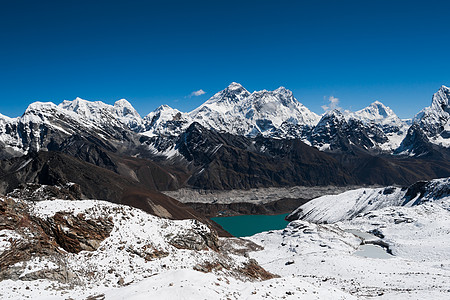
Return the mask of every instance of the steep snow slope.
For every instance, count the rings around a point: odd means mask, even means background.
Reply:
[[[375,101],[367,107],[358,111],[349,114],[350,117],[361,120],[364,124],[375,123],[380,125],[384,128],[386,133],[396,131],[406,125],[391,109],[379,101]]]
[[[4,149],[2,157],[15,156],[42,149],[47,150],[53,147],[66,137],[76,133],[94,133],[103,140],[111,139],[119,142],[130,138],[121,137],[122,133],[129,131],[152,138],[159,138],[152,146],[156,152],[160,145],[170,143],[169,139],[180,136],[194,121],[209,129],[250,137],[262,136],[276,138],[299,138],[306,143],[325,151],[336,151],[345,152],[354,147],[374,153],[382,152],[413,155],[419,155],[430,152],[426,145],[430,143],[445,147],[450,146],[450,110],[448,102],[450,97],[450,89],[444,86],[433,96],[432,104],[417,114],[411,127],[408,122],[400,120],[391,109],[378,101],[357,112],[330,111],[320,116],[311,111],[295,99],[291,91],[281,87],[273,91],[262,90],[250,93],[240,84],[233,82],[225,89],[217,93],[199,107],[188,113],[183,113],[166,105],[161,106],[143,118],[126,99],[117,100],[113,106],[96,100],[92,102],[78,98],[72,101],[65,100],[57,106],[51,103],[32,103],[22,117],[13,119],[0,115],[0,146]],[[175,149],[165,147],[164,152],[166,156],[173,153]],[[138,139],[143,136],[134,136]]]
[[[439,199],[450,198],[450,178],[443,179],[438,179],[427,182],[419,182],[407,188],[391,187],[371,189],[373,188],[363,188],[345,192],[337,195],[328,195],[317,198],[301,206],[288,216],[289,221],[299,219],[317,223],[332,223],[353,218],[358,215],[370,211],[390,206],[412,206],[424,202]]]
[[[450,118],[450,108],[449,104],[450,94],[450,88],[443,86],[433,96],[431,106],[425,108],[414,117],[413,122],[419,124],[421,128],[430,139],[431,142],[447,147],[450,146],[449,135],[450,137],[450,131],[448,130]]]
[[[58,106],[50,102],[36,102],[29,105],[24,114],[20,117],[13,119],[5,117],[0,117],[0,141],[7,152],[25,154],[31,151],[47,150],[49,148],[55,147],[65,139],[75,134],[86,135],[95,135],[101,138],[104,142],[114,140],[119,141],[123,141],[123,130],[139,130],[143,126],[143,122],[136,110],[124,99],[117,101],[114,106],[108,105],[98,101],[92,102],[78,98],[72,101],[65,101]]]

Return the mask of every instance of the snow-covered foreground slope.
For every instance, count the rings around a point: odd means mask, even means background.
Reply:
[[[288,299],[354,299],[350,295],[331,287],[317,286],[296,278],[284,277],[278,278],[262,269],[245,255],[248,242],[243,243],[236,239],[225,239],[220,241],[208,227],[194,220],[173,221],[149,215],[137,209],[95,200],[77,201],[66,201],[60,200],[35,202],[1,199],[0,262],[2,266],[0,273],[0,299],[9,299],[92,299],[279,299],[284,297]],[[113,223],[106,237],[101,241],[99,231]],[[78,241],[83,248],[79,253],[64,250],[76,248]],[[51,233],[46,231],[47,226],[52,227]],[[55,239],[47,237],[55,233]],[[35,245],[37,249],[27,250]],[[30,254],[22,257],[21,253]],[[35,240],[35,244],[28,243]]]
[[[59,291],[54,291],[54,284],[42,281],[29,283],[25,285],[10,281],[2,282],[2,299],[22,299],[26,298],[43,300],[58,299],[64,299],[68,296],[72,299],[84,299],[88,296],[94,296],[89,299],[132,300],[140,300],[155,299],[159,300],[198,299],[231,299],[235,300],[246,299],[328,299],[332,300],[357,299],[357,298],[339,290],[331,287],[324,288],[293,277],[286,277],[257,282],[241,281],[232,277],[220,276],[210,273],[204,273],[188,269],[180,269],[157,274],[153,276],[120,288],[112,288],[105,286],[93,287],[90,291],[78,289],[70,289]],[[4,293],[5,288],[8,294]]]
[[[380,299],[449,299],[450,295],[450,197],[441,197],[446,186],[448,190],[448,181],[430,181],[428,191],[423,196],[416,206],[396,206],[399,202],[395,198],[401,199],[402,193],[398,190],[387,196],[374,197],[380,202],[373,202],[373,208],[379,208],[357,215],[345,215],[345,220],[333,223],[332,208],[321,211],[328,215],[328,224],[317,224],[302,220],[293,221],[283,230],[261,233],[251,237],[251,241],[264,246],[264,250],[251,253],[251,257],[255,259],[268,271],[285,276],[294,276],[315,284],[330,284],[354,295]],[[361,190],[341,194],[341,198],[352,204],[357,203]],[[334,205],[336,215],[342,216],[344,200]],[[359,197],[363,203],[369,196]],[[380,205],[381,201],[388,201],[387,206]],[[321,200],[315,204],[322,204]]]

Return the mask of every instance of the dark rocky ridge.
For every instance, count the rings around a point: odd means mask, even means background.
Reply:
[[[71,182],[77,184],[81,191],[81,198],[106,200],[114,203],[123,204],[138,208],[157,216],[173,219],[196,219],[209,225],[219,231],[221,235],[229,235],[221,227],[208,219],[203,217],[187,206],[159,192],[148,188],[145,182],[143,184],[136,180],[121,175],[107,169],[96,166],[60,152],[43,151],[22,157],[0,161],[0,176],[1,180],[0,193],[5,194],[12,192],[26,183],[32,183],[40,185],[59,186],[64,186]]]
[[[329,185],[377,184],[386,185],[394,184],[403,185],[408,185],[419,180],[428,180],[434,178],[450,176],[450,162],[442,156],[406,157],[399,157],[388,155],[375,155],[362,150],[354,146],[349,146],[348,151],[344,153],[325,153],[307,145],[297,139],[276,139],[259,137],[252,139],[206,129],[194,122],[178,139],[172,141],[171,147],[175,147],[188,163],[190,176],[186,183],[187,187],[202,189],[245,189],[261,187],[269,187],[302,185],[306,186]],[[180,163],[170,160],[159,162],[163,165],[173,166]]]

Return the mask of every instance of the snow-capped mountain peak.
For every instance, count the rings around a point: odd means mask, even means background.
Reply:
[[[147,115],[144,119],[145,120],[151,123],[154,123],[155,118],[161,121],[172,121],[181,118],[182,113],[178,110],[171,107],[167,105],[161,105],[153,111]]]
[[[249,136],[264,135],[273,135],[279,137],[284,137],[288,136],[300,137],[301,128],[306,126],[311,127],[317,123],[320,117],[309,110],[295,99],[292,92],[284,87],[280,87],[273,91],[261,90],[263,91],[256,91],[250,94],[243,86],[237,83],[231,83],[227,88],[216,94],[198,108],[192,111],[189,115],[192,119],[207,128],[213,128],[217,130],[229,132],[233,134]],[[292,129],[293,126],[300,126],[296,129]],[[291,134],[298,131],[298,134]],[[285,133],[289,130],[290,134]]]
[[[56,106],[54,103],[50,102],[41,102],[37,101],[30,104],[25,111],[24,115],[27,114],[29,114],[35,112],[42,111],[53,110],[57,107]]]
[[[77,113],[80,116],[85,118],[89,120],[97,120],[102,118],[102,113],[100,112],[108,106],[105,103],[98,101],[93,102],[82,99],[78,97],[71,101],[65,100],[60,104],[58,106],[63,109]]]
[[[436,111],[444,111],[449,113],[450,111],[449,103],[450,95],[450,88],[446,87],[447,86],[442,85],[438,91],[438,92],[433,95],[432,101],[431,108]]]
[[[180,134],[182,130],[188,127],[191,121],[188,114],[182,112],[167,105],[161,105],[145,117],[144,116],[145,129],[143,133],[148,136],[163,135],[167,135],[174,136]]]
[[[234,90],[238,90],[245,89],[242,85],[236,82],[232,82],[232,84],[231,82],[227,88],[227,90],[231,91]]]
[[[202,105],[190,114],[195,114],[205,108],[215,110],[222,112],[231,109],[235,105],[241,104],[241,101],[248,97],[250,94],[240,83],[232,82],[228,87],[221,91],[217,93],[209,99]]]
[[[101,127],[107,125],[122,127],[121,124],[133,130],[138,131],[142,125],[142,119],[138,113],[130,103],[126,99],[121,99],[115,102],[114,106],[112,105],[106,104],[100,101],[89,101],[77,97],[76,99],[71,101],[65,100],[58,106],[67,111],[76,113],[80,118],[97,125]]]
[[[431,106],[425,108],[414,117],[413,122],[417,123],[429,133],[436,133],[440,129],[437,127],[443,126],[449,120],[450,114],[450,108],[449,104],[450,94],[450,89],[445,86],[441,86],[441,88],[433,95],[432,100]]]
[[[402,123],[401,119],[393,112],[394,111],[379,101],[376,101],[371,104],[365,108],[358,111],[350,114],[351,117],[358,119],[364,123],[368,123],[373,122],[384,124],[391,123],[395,123],[397,124]]]
[[[130,115],[135,117],[138,118],[141,116],[139,114],[136,110],[131,104],[130,102],[125,99],[120,99],[114,103],[114,107],[118,115],[127,116],[125,115]]]

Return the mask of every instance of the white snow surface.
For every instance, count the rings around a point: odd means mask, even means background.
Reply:
[[[403,121],[394,113],[394,111],[379,101],[375,101],[367,107],[353,113],[349,113],[348,116],[362,121],[363,123],[367,124],[371,123],[375,123],[379,124],[383,126],[388,125],[386,126],[401,127],[408,125]]]
[[[105,125],[116,126],[121,126],[116,122],[118,122],[131,128],[136,128],[142,126],[143,121],[139,114],[127,100],[123,99],[116,101],[114,105],[109,105],[99,101],[89,101],[79,98],[72,101],[65,100],[58,106],[61,108],[68,111],[73,112],[84,119],[101,127]]]
[[[353,218],[358,215],[374,210],[390,206],[409,206],[416,205],[422,202],[431,201],[450,198],[449,188],[450,184],[450,178],[443,178],[430,181],[426,185],[426,193],[420,197],[420,193],[413,199],[406,197],[407,189],[398,187],[374,188],[362,188],[345,192],[337,195],[328,195],[316,198],[306,203],[291,213],[291,216],[311,222],[320,223],[332,223]]]
[[[320,117],[316,114],[312,112],[294,98],[292,92],[283,87],[281,87],[273,91],[262,90],[250,93],[240,84],[233,82],[224,90],[217,93],[198,108],[188,114],[195,121],[208,128],[213,128],[217,130],[239,135],[252,136],[261,135],[268,136],[277,134],[280,137],[290,137],[288,133],[283,130],[283,123],[286,127],[286,124],[312,127],[319,121]]]
[[[378,299],[450,299],[450,197],[438,198],[439,192],[430,191],[426,197],[428,201],[412,206],[395,206],[395,196],[401,196],[400,190],[383,199],[394,205],[383,207],[374,202],[373,210],[342,221],[334,222],[328,217],[329,224],[317,224],[302,220],[293,221],[283,230],[264,232],[248,238],[254,242],[263,246],[264,250],[251,253],[251,257],[255,259],[266,269],[285,277],[289,276],[298,277],[313,284],[330,284],[363,299],[376,297]],[[385,253],[386,259],[360,256],[361,245],[376,247],[382,251],[382,247],[369,245],[373,242],[386,245],[393,254]],[[353,203],[359,203],[354,198],[361,198],[361,189],[353,193],[345,192],[341,198]],[[345,201],[334,203],[336,215],[348,210],[340,207]],[[382,238],[366,233],[375,231],[382,234]],[[322,205],[323,201],[315,204]]]

